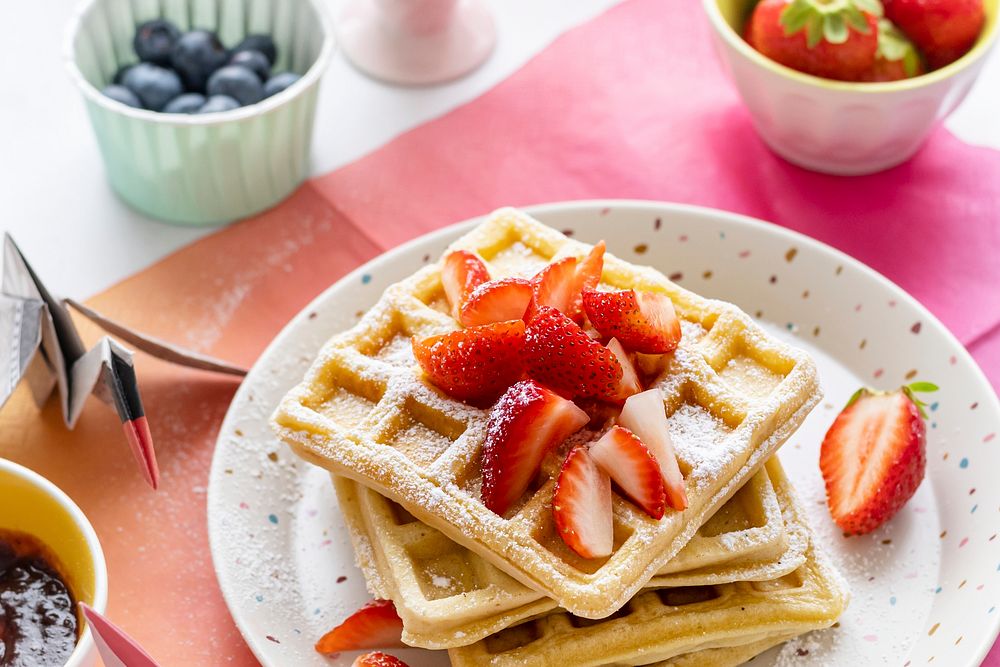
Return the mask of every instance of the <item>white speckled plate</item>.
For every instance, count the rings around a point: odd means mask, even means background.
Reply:
[[[925,665],[978,665],[997,636],[1000,614],[994,607],[1000,594],[1000,540],[996,540],[1000,487],[995,480],[1000,464],[1000,404],[978,367],[954,337],[912,297],[868,268],[829,247],[776,226],[714,210],[645,202],[602,201],[548,205],[530,211],[543,221],[587,241],[607,240],[610,251],[629,260],[651,264],[698,293],[732,301],[770,326],[775,333],[812,352],[818,363],[826,397],[782,450],[782,459],[806,505],[819,539],[850,582],[854,598],[838,627],[795,641],[756,660],[754,665]],[[411,274],[475,221],[424,236],[366,264],[327,290],[293,320],[262,355],[234,399],[219,436],[210,479],[208,514],[213,559],[228,606],[252,650],[265,665],[350,665],[353,654],[329,661],[312,652],[314,640],[367,599],[326,474],[297,460],[269,433],[267,417],[287,388],[298,381],[315,352],[331,334],[347,327],[389,284]],[[913,499],[890,523],[869,536],[845,539],[827,517],[817,459],[822,435],[849,395],[863,383],[889,389],[916,377],[938,383],[942,388],[931,400],[928,436],[928,476]],[[448,664],[446,654],[409,650],[395,652],[414,667]]]

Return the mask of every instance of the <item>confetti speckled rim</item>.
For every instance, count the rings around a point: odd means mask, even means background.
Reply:
[[[758,659],[755,664],[772,665],[781,651],[809,651],[796,665],[863,663],[881,656],[894,665],[905,655],[914,664],[978,665],[991,647],[1000,625],[994,601],[1000,593],[1000,541],[995,538],[1000,492],[990,473],[1000,465],[996,434],[1000,420],[1000,402],[974,361],[945,327],[914,299],[878,273],[834,249],[799,234],[743,216],[698,207],[638,201],[592,201],[545,205],[528,209],[542,221],[591,242],[606,237],[611,251],[631,261],[652,264],[695,292],[734,301],[777,334],[809,350],[816,358],[827,397],[780,452],[794,485],[805,500],[814,530],[853,588],[853,602],[838,627],[797,640]],[[449,242],[476,222],[470,221],[421,237],[379,257],[344,277],[305,308],[268,347],[238,392],[220,432],[209,484],[208,517],[213,560],[225,599],[248,644],[263,664],[350,665],[352,654],[330,662],[311,651],[317,637],[368,598],[325,474],[298,460],[270,435],[266,419],[285,389],[297,381],[326,337],[348,326],[390,284],[437,257]],[[928,478],[897,518],[867,537],[844,539],[827,516],[816,458],[820,439],[844,401],[860,383],[890,388],[917,377],[942,385],[931,406],[928,435]],[[414,667],[448,664],[445,655],[409,649],[398,654]]]

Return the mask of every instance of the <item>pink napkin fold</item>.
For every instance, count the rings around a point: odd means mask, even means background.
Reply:
[[[81,602],[80,608],[84,615],[91,630],[100,655],[105,667],[158,667],[156,661],[137,643],[127,634],[104,616],[88,605]]]
[[[1000,152],[966,145],[942,128],[937,130],[912,161],[889,171],[866,177],[834,177],[803,171],[772,154],[757,136],[733,85],[723,74],[712,51],[707,20],[692,0],[630,0],[563,36],[514,75],[471,103],[408,133],[365,158],[314,181],[316,188],[378,245],[387,249],[428,230],[507,204],[520,205],[578,198],[623,197],[667,200],[712,206],[766,219],[818,238],[875,267],[922,301],[984,362],[995,386],[1000,385],[1000,335],[994,330],[1000,319]]]

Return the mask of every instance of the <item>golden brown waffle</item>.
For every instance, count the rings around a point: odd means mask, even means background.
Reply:
[[[593,622],[559,610],[501,631],[471,645],[448,650],[453,667],[483,666],[504,667],[563,664],[581,667],[608,665],[684,665],[713,664],[694,652],[754,645],[761,650],[798,634],[832,625],[846,607],[848,596],[843,581],[809,537],[805,563],[792,573],[771,581],[730,583],[707,586],[644,590],[609,618]]]
[[[790,639],[796,635],[771,637],[757,640],[741,645],[708,649],[684,654],[661,662],[653,663],[647,667],[737,667],[746,663],[753,658],[767,650]]]
[[[605,258],[602,286],[613,289],[634,288],[668,294],[682,320],[684,337],[659,380],[690,506],[683,512],[669,510],[663,520],[653,520],[622,497],[614,497],[615,545],[610,559],[584,560],[569,550],[556,533],[549,506],[554,484],[552,473],[504,518],[493,513],[480,500],[480,454],[489,413],[452,400],[424,381],[410,351],[410,337],[444,333],[459,327],[447,312],[440,276],[440,261],[387,289],[375,306],[352,328],[330,339],[301,383],[287,394],[272,419],[276,432],[303,458],[362,483],[399,503],[413,515],[484,558],[530,588],[538,590],[581,617],[602,618],[620,608],[692,538],[696,530],[753,475],[805,418],[820,396],[814,362],[804,353],[768,336],[751,318],[731,304],[703,298],[676,285],[654,269],[632,265],[609,254]],[[502,209],[450,246],[478,252],[486,261],[493,277],[531,274],[555,257],[585,254],[590,248],[512,209]]]
[[[350,480],[333,476],[338,498],[362,568],[374,596],[393,600],[404,624],[403,639],[408,644],[434,650],[472,643],[521,621],[555,609],[555,602],[529,589],[431,527],[417,521],[399,505]],[[651,587],[686,586],[775,579],[803,565],[807,537],[799,509],[794,504],[784,475],[773,480],[766,469],[759,472],[710,519],[672,561],[647,584]]]

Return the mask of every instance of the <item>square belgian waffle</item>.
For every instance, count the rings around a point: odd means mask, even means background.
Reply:
[[[550,507],[554,484],[553,465],[542,466],[550,472],[505,516],[496,515],[481,502],[480,452],[486,436],[487,412],[450,398],[425,381],[411,353],[410,338],[445,333],[459,327],[448,311],[442,285],[440,261],[389,287],[354,327],[331,338],[302,381],[283,400],[272,419],[275,430],[302,458],[356,481],[399,503],[411,514],[578,616],[599,619],[615,612],[672,559],[697,531],[764,463],[794,431],[820,398],[815,364],[808,355],[769,336],[751,318],[730,303],[706,299],[676,285],[652,268],[633,265],[607,254],[600,289],[635,289],[665,293],[671,298],[682,324],[683,337],[659,381],[690,506],[655,521],[622,497],[614,497],[614,550],[610,558],[586,560],[569,550],[556,532]],[[585,255],[590,248],[512,209],[502,209],[450,246],[476,252],[486,261],[492,277],[530,276],[554,258]]]
[[[612,616],[596,621],[580,618],[563,611],[553,612],[497,632],[471,645],[449,649],[452,666],[528,667],[560,664],[588,667],[612,665],[702,665],[735,664],[737,657],[746,660],[769,647],[803,633],[832,625],[849,602],[844,582],[815,546],[801,511],[795,509],[793,521],[802,526],[807,544],[804,563],[793,572],[772,580],[644,590]],[[789,488],[776,458],[766,465],[773,479]],[[791,490],[792,506],[799,507]]]
[[[358,561],[374,597],[392,600],[404,624],[403,642],[432,650],[470,644],[515,624],[555,609],[555,602],[526,587],[429,526],[418,521],[397,504],[355,482],[333,476],[339,504],[351,533]],[[693,539],[648,583],[648,587],[675,587],[776,579],[797,569],[804,563],[808,534],[786,478],[775,467],[773,480],[769,466],[758,473],[703,525]]]

